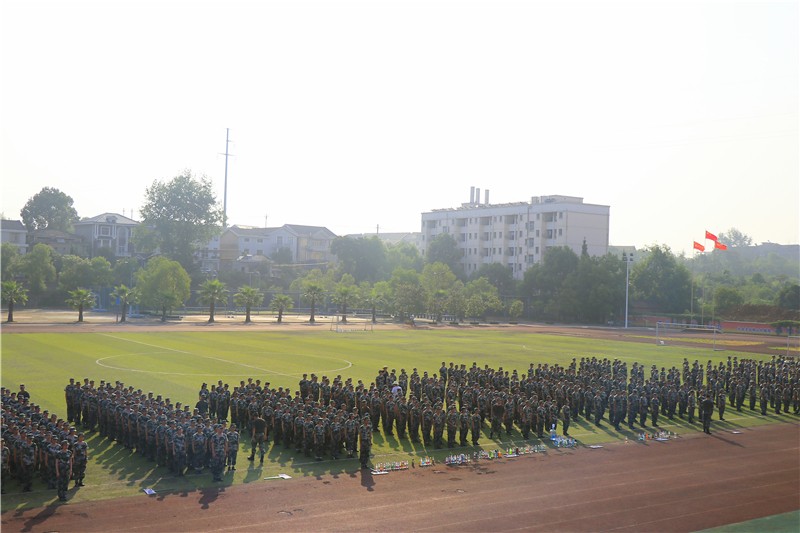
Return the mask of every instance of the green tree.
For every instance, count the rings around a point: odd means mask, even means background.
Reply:
[[[14,266],[21,256],[18,247],[11,243],[3,243],[0,252],[0,270],[1,268],[0,280],[11,280],[14,272]]]
[[[73,255],[62,256],[62,264],[59,276],[59,283],[62,288],[66,290],[70,290],[79,287],[107,287],[111,284],[113,276],[111,265],[105,257],[95,257],[90,260]]]
[[[348,306],[352,305],[357,300],[358,294],[358,288],[355,284],[355,281],[353,276],[349,274],[343,274],[341,281],[335,286],[331,300],[338,305],[341,315],[343,324],[347,322],[347,314]]]
[[[276,294],[272,299],[270,303],[270,309],[278,313],[277,323],[282,323],[282,320],[284,312],[292,309],[294,304],[293,299],[289,296],[285,294]]]
[[[142,226],[152,226],[158,235],[158,243],[161,253],[178,262],[187,270],[193,270],[194,262],[193,255],[197,247],[208,241],[219,229],[223,214],[217,203],[210,180],[204,177],[196,180],[188,170],[166,183],[155,181],[146,191],[144,204],[140,211],[142,218]],[[136,242],[137,250],[140,243]]]
[[[84,322],[84,308],[94,306],[97,298],[90,290],[82,288],[68,291],[69,297],[66,301],[66,303],[78,311],[78,322]]]
[[[321,300],[325,293],[323,286],[321,284],[314,282],[307,282],[303,289],[303,296],[310,304],[310,316],[309,323],[315,323],[315,317],[316,305],[319,300]]]
[[[371,286],[363,286],[361,299],[367,307],[368,306],[371,311],[371,320],[373,324],[377,323],[377,310],[387,304],[391,296],[391,284],[387,281],[380,281]]]
[[[553,247],[545,252],[542,262],[534,265],[525,272],[521,286],[521,294],[530,299],[531,307],[543,318],[559,320],[564,320],[574,305],[573,291],[567,283],[569,276],[577,270],[579,260],[577,255],[568,247]]]
[[[786,284],[780,291],[777,298],[777,305],[784,309],[796,311],[800,310],[800,284],[794,283],[792,284]]]
[[[454,297],[463,286],[447,264],[440,262],[426,264],[422,273],[419,277],[421,285],[425,292],[426,298],[426,308],[428,312],[434,315],[437,321],[441,321],[443,314],[449,311],[455,311],[454,307],[459,307],[459,305],[449,305],[459,303]]]
[[[524,303],[520,300],[513,300],[509,306],[508,313],[512,320],[518,320],[522,315],[524,311]]]
[[[22,222],[30,232],[45,229],[51,229],[67,232],[71,231],[73,223],[78,221],[77,212],[73,206],[73,200],[70,196],[55,188],[44,187],[41,191],[29,199],[21,211]]]
[[[461,262],[463,255],[462,250],[460,250],[454,237],[447,233],[443,233],[434,238],[428,246],[427,259],[426,263],[431,264],[439,262],[446,264],[457,277],[463,276],[463,269]]]
[[[405,319],[407,316],[421,312],[424,308],[425,304],[425,291],[420,282],[420,274],[412,269],[397,268],[393,273],[389,282],[393,296],[392,307],[394,311],[400,319]]]
[[[215,318],[216,303],[227,303],[228,292],[224,283],[217,279],[210,279],[201,284],[199,288],[198,299],[200,302],[209,305],[209,318],[208,323],[215,323]]]
[[[142,304],[152,308],[159,309],[162,313],[162,322],[166,320],[168,312],[184,303],[190,297],[190,277],[184,268],[177,262],[164,257],[155,257],[148,262],[145,268],[139,271],[137,277],[137,286]]]
[[[14,322],[14,309],[16,304],[25,304],[28,299],[27,290],[20,284],[12,280],[2,281],[2,301],[8,305],[8,311],[7,322],[11,323]]]
[[[39,296],[45,292],[48,283],[56,279],[56,270],[54,264],[54,255],[53,250],[50,246],[40,243],[35,245],[30,252],[21,256],[14,270],[23,275],[29,285],[31,294],[35,296]]]
[[[502,296],[514,296],[517,292],[517,282],[514,280],[512,270],[507,266],[497,263],[484,264],[474,273],[470,276],[470,280],[476,280],[480,278],[486,278],[490,284],[497,288],[498,294]]]
[[[124,284],[133,285],[136,278],[136,273],[139,271],[141,267],[138,260],[134,258],[125,258],[117,261],[112,270],[112,277],[111,284],[115,286]]]
[[[251,323],[251,312],[252,308],[261,304],[264,299],[264,294],[258,288],[250,286],[242,286],[234,296],[234,301],[235,305],[244,307],[246,314],[245,323]]]
[[[498,294],[497,288],[489,282],[488,278],[482,277],[465,284],[464,292],[464,296],[466,303],[466,310],[467,316],[483,318],[487,313],[501,310],[503,306]]]
[[[424,261],[416,245],[408,242],[402,242],[395,244],[386,246],[386,273],[394,272],[397,268],[410,269],[420,272],[424,266]]]
[[[331,243],[331,253],[337,256],[339,263],[340,272],[352,275],[356,282],[368,281],[373,283],[384,278],[387,264],[385,246],[379,238],[374,236],[365,238],[338,237]]]
[[[741,293],[735,288],[727,286],[720,286],[714,292],[714,304],[716,312],[721,315],[726,315],[732,312],[744,303],[744,299]]]
[[[660,312],[671,313],[682,313],[689,308],[691,292],[691,282],[690,273],[684,265],[678,262],[667,245],[656,245],[646,249],[644,253],[645,257],[641,262],[637,261],[630,272],[630,281],[634,297],[656,307]]]
[[[138,299],[138,291],[134,288],[130,288],[123,284],[122,284],[115,287],[113,292],[111,294],[112,297],[118,299],[119,301],[121,316],[120,322],[126,322],[128,309],[131,304],[135,304]]]
[[[730,248],[745,247],[752,245],[752,238],[734,227],[733,227],[725,232],[719,234],[719,241],[725,244]]]

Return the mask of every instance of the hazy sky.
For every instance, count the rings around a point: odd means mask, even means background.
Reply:
[[[665,244],[684,252],[708,230],[719,233],[735,226],[759,242],[798,243],[800,190],[798,154],[798,2],[501,2],[400,1],[396,2],[86,1],[3,0],[0,14],[2,97],[0,104],[2,213],[16,219],[25,202],[45,186],[57,187],[73,197],[79,216],[94,216],[107,211],[137,215],[147,186],[189,170],[212,179],[222,204],[226,127],[231,130],[227,215],[231,224],[275,226],[287,223],[325,225],[338,234],[380,231],[419,231],[421,212],[469,201],[470,185],[490,190],[491,203],[529,200],[532,195],[564,194],[611,206],[611,245]]]

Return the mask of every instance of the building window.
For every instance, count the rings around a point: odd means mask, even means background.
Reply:
[[[548,239],[552,239],[553,237],[553,231],[552,229],[548,229],[547,232],[547,237]]]
[[[563,219],[563,212],[559,212],[559,219]]]
[[[100,235],[103,236],[110,236],[111,234],[111,228],[108,226],[101,226],[100,229]]]
[[[537,245],[535,248],[535,254],[537,254],[538,256],[539,252],[539,248]]]
[[[540,236],[540,230],[537,229],[535,232],[535,236],[538,237]]]
[[[561,236],[562,236],[563,232],[561,228],[559,228],[558,231],[558,235]]]

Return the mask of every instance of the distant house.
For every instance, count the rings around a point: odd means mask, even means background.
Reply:
[[[132,238],[134,229],[140,223],[117,213],[104,213],[97,216],[80,220],[73,225],[75,234],[81,237],[86,244],[86,251],[89,257],[97,256],[100,250],[109,249],[115,258],[126,258],[134,256],[134,249]]]
[[[261,256],[270,257],[281,249],[289,250],[292,263],[300,263],[306,265],[318,265],[322,266],[335,261],[335,257],[330,253],[330,245],[337,236],[325,227],[286,224],[280,227],[264,228],[234,225],[226,229],[219,238],[218,250],[220,270],[240,270],[234,264],[241,258],[251,256],[256,258]]]
[[[201,272],[208,273],[218,273],[221,267],[220,245],[221,237],[220,235],[214,235],[211,239],[195,252],[195,261],[199,264]]]
[[[330,250],[332,242],[337,236],[326,227],[286,224],[281,228],[285,228],[296,236],[296,246],[293,251],[294,253],[295,262],[302,263],[316,263],[325,264],[335,262],[335,257]]]
[[[9,243],[16,246],[20,254],[24,254],[28,252],[27,235],[27,231],[23,223],[18,220],[9,220],[3,219],[0,223],[0,235],[2,244]]]
[[[86,256],[86,248],[83,240],[78,235],[57,230],[51,229],[35,230],[32,237],[32,247],[39,243],[49,245],[56,253],[63,255],[71,255]]]
[[[268,256],[270,252],[268,245],[268,241],[271,234],[276,228],[261,228],[235,225],[227,228],[218,239],[219,270],[235,270],[234,264],[239,258],[250,256]]]

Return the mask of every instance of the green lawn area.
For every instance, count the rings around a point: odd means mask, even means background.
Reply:
[[[719,361],[731,355],[754,356],[735,352],[735,348],[715,352],[710,348],[687,348],[630,342],[604,341],[586,338],[500,330],[385,330],[339,334],[326,330],[305,328],[301,331],[223,331],[75,333],[20,333],[2,335],[2,385],[15,391],[24,382],[34,402],[62,417],[66,415],[63,389],[70,378],[118,381],[194,406],[201,383],[216,383],[219,378],[233,386],[250,377],[295,390],[302,373],[358,378],[369,384],[382,366],[399,369],[437,372],[443,361],[470,366],[474,363],[525,372],[531,362],[570,364],[572,357],[594,356],[640,363],[668,367],[681,365],[683,358]],[[155,468],[147,461],[131,455],[124,447],[91,437],[87,485],[71,497],[77,501],[115,497],[140,493],[142,488],[190,490],[210,484],[210,475],[176,479],[164,468]],[[357,459],[315,462],[280,446],[272,450],[262,469],[245,461],[250,443],[244,442],[239,455],[238,471],[226,474],[226,484],[257,481],[282,472],[294,476],[345,475],[359,468]],[[425,450],[422,445],[376,435],[373,450],[375,461],[407,460],[427,455],[443,457],[448,451]],[[581,420],[569,432],[584,445],[637,437],[635,432],[616,432],[606,424],[598,428]],[[33,494],[15,494],[16,483],[2,499],[3,509],[46,504],[55,499],[55,491],[46,491],[38,481]],[[786,417],[755,415],[746,408],[742,413],[730,412],[725,422],[714,421],[717,427],[737,428],[772,423]],[[699,430],[676,418],[675,422],[664,421],[662,427],[680,434]],[[482,447],[489,449],[502,445],[498,440],[489,440],[488,435],[481,440]],[[770,359],[771,353],[756,357]]]

